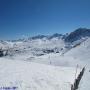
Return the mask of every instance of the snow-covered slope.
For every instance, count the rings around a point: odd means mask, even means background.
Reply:
[[[78,64],[80,66],[85,66],[86,68],[86,70],[80,84],[79,89],[80,90],[90,90],[90,38],[88,39],[79,46],[75,48],[74,48],[67,53],[66,52],[65,56],[68,60],[70,56],[71,57],[74,58],[72,62],[75,64]]]
[[[90,84],[89,86],[90,80],[90,71],[89,73],[90,67],[90,33],[89,29],[82,29],[80,28],[73,32],[68,35],[64,35],[64,36],[59,34],[55,34],[51,36],[42,36],[44,35],[34,37],[32,38],[20,40],[12,41],[1,41],[0,44],[0,49],[5,51],[6,50],[7,51],[7,55],[2,57],[2,59],[0,56],[0,85],[3,86],[14,86],[18,87],[18,90],[60,90],[70,90],[71,84],[74,82],[77,63],[79,69],[84,67],[85,65],[86,69],[83,78],[80,83],[79,88],[81,90],[90,90]]]
[[[15,90],[70,90],[71,86],[71,85],[74,81],[75,77],[75,72],[76,74],[75,68],[69,67],[57,67],[48,65],[33,63],[24,61],[14,60],[15,61],[8,59],[4,58],[0,58],[0,88],[3,87],[8,87],[12,88],[13,87],[17,87],[17,89]],[[80,70],[78,68],[77,76]]]

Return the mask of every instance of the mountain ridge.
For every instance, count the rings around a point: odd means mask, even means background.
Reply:
[[[28,40],[42,39],[45,38],[50,40],[51,39],[56,38],[60,39],[64,39],[65,42],[73,42],[78,40],[79,39],[85,38],[86,37],[90,37],[90,29],[84,28],[79,28],[73,31],[69,34],[68,33],[64,34],[54,33],[56,34],[48,35],[39,35],[31,37],[28,38]]]

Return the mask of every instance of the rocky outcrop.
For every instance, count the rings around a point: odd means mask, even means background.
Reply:
[[[75,78],[74,84],[71,85],[71,90],[77,90],[79,86],[79,84],[81,80],[85,70],[85,67],[84,67],[76,79]]]

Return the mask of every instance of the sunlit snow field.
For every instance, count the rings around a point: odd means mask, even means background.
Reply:
[[[73,84],[75,79],[81,70],[85,65],[86,69],[86,70],[84,75],[81,81],[79,86],[79,90],[90,90],[90,82],[89,84],[90,78],[89,72],[90,66],[90,39],[88,38],[87,40],[83,42],[78,46],[73,48],[67,49],[65,49],[65,44],[62,40],[54,39],[51,41],[45,40],[47,41],[41,40],[22,42],[8,42],[8,47],[7,45],[2,48],[10,48],[10,55],[0,58],[0,87],[9,87],[16,86],[17,88],[17,90],[70,90],[71,88],[71,84]],[[64,48],[60,53],[52,53],[41,55],[43,49],[48,49],[52,48],[56,47],[56,44],[54,43],[57,43],[57,46],[60,51],[62,47]],[[78,64],[77,72],[77,74],[76,71],[76,67]],[[39,55],[40,53],[40,56],[36,56]],[[76,75],[76,77],[75,78],[75,73]],[[60,44],[61,42],[61,46]],[[52,47],[51,46],[52,43]]]

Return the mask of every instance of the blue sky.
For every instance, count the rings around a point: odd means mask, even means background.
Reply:
[[[0,0],[0,39],[13,39],[25,36],[34,36],[40,34],[45,34],[45,35],[49,34],[58,33],[65,33],[70,32],[80,27],[83,27],[90,28],[90,0]]]

